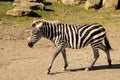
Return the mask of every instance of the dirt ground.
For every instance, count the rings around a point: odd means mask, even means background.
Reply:
[[[51,75],[47,75],[46,72],[50,61],[54,51],[55,51],[56,48],[53,45],[49,40],[45,39],[40,40],[33,48],[29,48],[27,45],[28,41],[26,38],[29,37],[26,35],[27,30],[22,34],[16,35],[14,29],[3,31],[5,30],[1,30],[2,32],[0,36],[0,80],[120,80],[120,34],[120,28],[106,28],[108,35],[107,33],[110,42],[113,49],[110,53],[111,53],[112,63],[113,64],[112,68],[110,68],[106,65],[108,64],[107,62],[106,55],[104,52],[100,51],[100,57],[96,63],[94,68],[90,71],[84,71],[84,68],[90,65],[93,58],[92,50],[90,46],[86,47],[82,49],[77,50],[73,49],[67,49],[67,57],[69,65],[68,67],[68,71],[62,71],[63,65],[64,65],[62,55],[60,54],[55,61],[53,65],[53,67],[51,71],[52,73]],[[8,36],[8,33],[12,33],[10,34]],[[23,35],[25,37],[20,37]]]

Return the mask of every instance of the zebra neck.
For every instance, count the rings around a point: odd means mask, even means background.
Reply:
[[[44,27],[45,25],[43,36],[48,39],[51,40],[52,40],[53,36],[51,35],[53,31],[52,27],[53,28],[51,25],[53,24],[49,23],[44,23]]]

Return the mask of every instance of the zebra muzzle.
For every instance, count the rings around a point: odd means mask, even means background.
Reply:
[[[33,43],[30,41],[28,44],[28,45],[31,49],[33,47]]]

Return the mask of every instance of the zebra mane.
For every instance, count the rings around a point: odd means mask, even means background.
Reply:
[[[43,22],[49,23],[53,23],[51,24],[58,23],[60,22],[58,21],[50,21],[42,19],[43,20],[37,20],[33,21],[32,25],[34,25],[34,26],[39,24],[40,23],[45,23]]]
[[[34,22],[32,23],[39,22],[46,22],[53,23],[57,23],[60,22],[56,20],[52,21],[47,20],[43,19],[39,20],[32,21]]]

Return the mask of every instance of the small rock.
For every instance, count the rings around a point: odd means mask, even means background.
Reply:
[[[10,10],[7,11],[6,15],[17,16],[23,16],[28,15],[31,11],[31,9],[27,7],[15,7],[14,9]]]
[[[103,8],[108,8],[113,9],[117,9],[118,3],[119,0],[103,0]]]
[[[101,4],[101,0],[87,0],[85,4],[85,9],[88,9],[93,8],[97,9],[101,7],[100,2]]]
[[[45,9],[45,5],[43,3],[35,2],[23,2],[21,3],[13,3],[13,7],[23,7],[27,8],[25,7],[32,9],[40,9],[41,11]]]
[[[61,0],[62,3],[65,4],[78,5],[80,4],[82,0]]]

